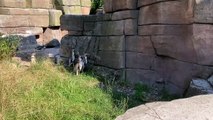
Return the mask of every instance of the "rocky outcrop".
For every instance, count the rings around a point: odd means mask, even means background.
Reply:
[[[147,84],[151,86],[154,84],[163,84],[168,91],[174,94],[183,95],[184,91],[188,88],[192,79],[197,78],[207,79],[213,73],[212,62],[213,62],[212,58],[213,54],[211,49],[213,44],[211,39],[213,38],[211,33],[213,28],[212,13],[212,7],[213,1],[205,0],[200,1],[196,0],[118,0],[120,1],[105,0],[104,11],[105,9],[106,14],[97,16],[76,16],[66,15],[61,17],[61,27],[63,30],[67,30],[70,36],[89,37],[96,38],[97,42],[95,42],[97,47],[95,54],[102,59],[94,64],[96,65],[113,69],[125,71],[125,79],[132,83],[132,84],[139,83]],[[65,37],[62,41],[67,41]],[[62,54],[67,53],[62,50]]]
[[[213,111],[212,108],[213,104],[212,99],[213,101],[213,95],[202,95],[204,96],[200,96],[189,98],[176,100],[169,102],[161,102],[147,103],[147,104],[136,107],[129,110],[124,114],[116,118],[116,120],[207,120],[207,119],[211,120],[212,118]]]

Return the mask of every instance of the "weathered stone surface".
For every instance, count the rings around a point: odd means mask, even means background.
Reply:
[[[80,0],[57,0],[59,4],[59,5],[66,6],[70,6],[68,5],[72,6],[70,5],[75,6],[80,6],[81,4]]]
[[[27,4],[26,0],[17,0],[19,1],[11,0],[1,0],[0,2],[0,6],[5,7],[13,7],[24,8],[28,5]]]
[[[81,6],[88,7],[92,6],[91,5],[91,0],[81,0]]]
[[[104,0],[104,11],[107,13],[109,13],[113,11],[112,4],[113,4],[112,1],[114,0]]]
[[[125,35],[137,35],[137,19],[126,19],[128,20],[124,20],[124,24],[125,28],[124,27],[125,30],[124,31]]]
[[[12,8],[0,7],[0,14],[7,15],[48,15],[49,14],[47,9],[33,9],[19,8]]]
[[[55,10],[51,9],[53,10],[49,10],[49,26],[60,26],[60,18],[62,14],[62,11],[60,10]]]
[[[84,22],[84,30],[87,31],[93,31],[96,25],[96,23],[94,22]]]
[[[194,49],[194,44],[193,46],[192,38],[187,36],[181,35],[183,36],[166,35],[163,35],[159,36],[155,36],[151,37],[151,41],[152,40],[154,44],[154,48],[155,48],[158,55],[161,55],[171,57],[180,60],[185,61],[192,62],[196,63],[197,62],[197,58],[196,53]]]
[[[180,1],[162,2],[155,4],[149,6],[141,7],[139,13],[139,25],[154,24],[187,24],[192,23],[193,19],[193,4],[190,4],[190,1],[186,0],[182,0]]]
[[[213,95],[201,95],[203,96],[198,96],[190,98],[182,99],[175,100],[170,102],[161,102],[147,103],[147,104],[136,107],[129,110],[123,115],[120,116],[115,119],[117,120],[193,120],[204,120],[208,119],[211,120],[212,118],[213,111],[211,106],[213,106],[213,101],[212,103]]]
[[[200,78],[207,79],[208,76],[212,74],[213,70],[212,68],[206,66],[202,66],[190,63],[180,61],[167,58],[161,58],[159,57],[155,59],[155,63],[153,69],[161,75],[164,79],[167,84],[167,82],[171,83],[176,86],[184,90],[185,89],[187,88],[190,82],[193,78]]]
[[[143,36],[127,36],[126,39],[126,50],[130,52],[137,52],[145,54],[155,54],[155,51],[152,44],[150,37],[146,36],[145,37]]]
[[[131,52],[127,52],[126,55],[126,68],[131,69],[143,69],[150,70],[152,68],[154,61],[155,56],[153,55],[148,55],[140,53]]]
[[[131,9],[136,9],[137,5],[137,0],[121,0],[117,1],[119,0],[115,0],[111,3],[112,5],[113,12],[114,11],[120,10]]]
[[[100,62],[99,60],[97,64],[111,68],[118,69],[124,68],[125,66],[125,54],[124,52],[120,52],[106,51],[100,51],[99,50],[98,55],[100,58]]]
[[[111,36],[109,37],[99,37],[99,45],[100,43],[99,48],[99,50],[105,50],[124,51],[125,49],[125,37],[123,36]]]
[[[92,8],[88,7],[81,7],[82,15],[89,15],[90,13],[90,9]]]
[[[63,36],[62,35],[62,31],[59,29],[54,29],[48,28],[44,31],[43,36],[43,43],[44,45],[52,41],[53,40],[61,41],[61,40]]]
[[[122,11],[114,12],[112,15],[112,20],[116,20],[131,19],[137,19],[138,15],[138,10],[124,10],[126,11]]]
[[[133,84],[139,83],[144,84],[151,85],[155,83],[155,82],[160,80],[162,79],[160,75],[158,75],[158,73],[154,71],[150,70],[134,69],[127,69],[126,72],[126,80]]]
[[[82,15],[81,6],[69,6],[71,7],[67,6],[62,6],[62,11],[63,9],[64,14],[69,15],[67,14],[76,15]]]
[[[43,29],[40,27],[17,27],[15,28],[0,28],[0,33],[7,34],[24,34],[37,35],[43,33]]]
[[[196,0],[195,4],[194,21],[200,23],[213,23],[213,1],[211,0]]]
[[[61,29],[64,30],[78,31],[82,31],[83,29],[83,23],[82,16],[68,15],[63,15],[61,18]]]
[[[42,8],[46,9],[53,8],[53,5],[52,0],[30,0],[30,1],[32,5],[31,7],[34,8]]]
[[[143,26],[138,26],[138,35],[182,35],[180,36],[187,35],[192,35],[192,25],[147,25]]]
[[[124,28],[124,21],[106,21],[104,22],[98,22],[97,21],[96,26],[94,30],[94,35],[123,35],[124,33],[123,34]]]
[[[138,0],[138,7],[139,7],[152,4],[161,2],[165,2],[168,1],[168,2],[173,0]]]
[[[186,93],[187,98],[188,97],[197,95],[208,94],[213,94],[213,87],[209,84],[207,80],[201,79],[193,79],[191,82],[189,87]]]
[[[1,19],[0,23],[0,27],[45,27],[49,26],[49,16],[47,15],[0,15],[0,19]]]
[[[212,38],[213,40],[213,33],[212,35],[213,29],[213,25],[194,24],[193,27],[193,37],[194,35],[193,43],[195,50],[197,54],[198,63],[200,64],[207,65],[213,65],[213,52],[212,47],[213,49],[213,43]]]

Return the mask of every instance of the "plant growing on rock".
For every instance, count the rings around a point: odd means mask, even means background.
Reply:
[[[19,36],[15,36],[14,35],[5,37],[0,36],[0,60],[5,59],[12,58],[10,57],[14,56],[18,46],[21,38]]]
[[[104,1],[102,0],[91,0],[92,3],[91,8],[90,14],[95,14],[97,9],[102,8],[104,3]]]

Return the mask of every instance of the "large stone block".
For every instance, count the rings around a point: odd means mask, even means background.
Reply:
[[[200,23],[213,23],[213,1],[211,0],[196,0],[195,4],[194,17],[194,21]]]
[[[161,3],[151,5],[149,6],[141,7],[139,13],[139,25],[154,24],[188,24],[193,22],[193,4],[191,4],[191,1],[186,0],[182,0],[181,1],[159,2]]]
[[[34,8],[41,8],[48,9],[53,8],[53,1],[51,0],[30,0],[31,2],[31,7]]]
[[[82,15],[89,15],[90,13],[91,8],[89,7],[81,7]]]
[[[60,26],[60,18],[62,14],[62,11],[60,10],[55,10],[51,9],[53,10],[49,10],[49,26]]]
[[[54,40],[61,41],[61,40],[63,36],[63,34],[61,30],[60,29],[56,29],[48,28],[44,31],[43,36],[43,43],[44,45],[49,43]]]
[[[195,24],[193,26],[193,33],[194,37],[193,42],[194,47],[197,54],[198,63],[200,64],[207,65],[213,65],[213,49],[212,51],[213,45],[213,25]]]
[[[172,1],[174,0],[138,0],[138,7],[145,6],[146,5],[155,4],[161,2],[165,2],[168,1],[166,2]]]
[[[123,52],[107,51],[100,51],[99,50],[98,55],[100,58],[100,60],[96,63],[99,65],[101,65],[107,67],[116,69],[120,69],[125,68],[125,53]]]
[[[127,69],[126,72],[126,80],[133,84],[141,83],[142,84],[146,84],[151,86],[151,85],[155,84],[156,81],[159,81],[163,79],[157,72],[150,70],[134,69]]]
[[[111,3],[112,5],[112,7],[113,11],[123,10],[136,9],[137,7],[137,0],[115,0]]]
[[[94,35],[100,35],[98,36],[107,35],[123,35],[124,33],[123,34],[124,28],[124,21],[106,21],[102,22],[98,22],[97,21],[96,26],[94,30]]]
[[[12,7],[23,8],[27,7],[27,3],[26,0],[0,0],[0,6],[3,7]]]
[[[180,61],[167,58],[156,58],[155,63],[155,65],[153,69],[159,73],[164,79],[166,83],[171,83],[176,86],[185,90],[188,86],[190,82],[193,78],[201,78],[206,79],[212,74],[213,70],[213,68],[205,66],[201,66],[196,64],[189,63]]]
[[[113,11],[112,6],[113,3],[111,2],[114,0],[104,0],[104,11],[107,13],[109,13]]]
[[[92,3],[91,4],[91,0],[81,0],[81,6],[88,7],[90,7]]]
[[[62,11],[63,9],[64,14],[69,15],[67,14],[76,15],[82,15],[82,13],[81,9],[82,11],[81,6],[62,6]]]
[[[131,69],[142,69],[151,70],[151,68],[152,68],[155,56],[153,55],[148,55],[140,53],[131,52],[127,52],[126,55],[126,68]]]
[[[149,36],[127,36],[126,39],[126,50],[130,52],[139,52],[145,54],[155,54],[155,51],[152,44],[151,40]]]
[[[58,5],[65,6],[80,6],[81,4],[80,0],[55,0],[60,4]]]
[[[190,36],[184,36],[166,35],[163,35],[159,36],[152,36],[151,38],[152,42],[153,40],[155,51],[156,49],[157,55],[161,55],[171,57],[180,60],[189,62],[193,62],[195,63],[197,62],[197,58],[196,54],[192,40],[192,37]]]
[[[0,27],[48,27],[49,25],[49,16],[47,15],[0,15]]]
[[[124,31],[125,35],[137,35],[137,26],[138,28],[137,23],[137,19],[126,19],[128,20],[124,20]]]
[[[125,37],[123,36],[112,36],[108,37],[99,37],[99,41],[100,45],[99,46],[99,50],[105,50],[120,51],[124,51],[125,49]]]
[[[22,27],[10,28],[6,28],[2,27],[4,28],[0,28],[0,33],[7,34],[27,34],[34,35],[38,35],[42,33],[43,33],[43,29],[40,27]]]
[[[124,10],[126,11],[122,11],[114,12],[112,15],[112,20],[116,20],[131,19],[137,19],[138,15],[138,10]]]
[[[139,26],[138,29],[138,35],[176,35],[185,36],[187,34],[191,35],[192,33],[192,25],[147,25],[143,26]]]
[[[12,8],[0,7],[0,14],[5,15],[48,15],[48,13],[49,15],[48,10],[44,9],[33,9],[19,8]]]
[[[61,23],[61,28],[62,30],[75,31],[82,31],[83,29],[83,20],[82,16],[68,15],[64,15],[62,16],[61,17],[61,21],[60,19]]]

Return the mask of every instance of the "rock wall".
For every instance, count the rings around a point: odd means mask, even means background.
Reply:
[[[70,57],[70,49],[76,49],[82,53],[93,53],[100,57],[100,60],[94,62],[96,66],[100,66],[109,69],[113,69],[123,78],[133,84],[136,83],[141,83],[150,85],[157,84],[161,85],[163,84],[170,93],[182,95],[186,89],[187,89],[192,78],[200,78],[207,79],[213,72],[213,51],[211,50],[213,47],[213,38],[212,34],[213,30],[213,2],[210,0],[118,0],[105,0],[105,4],[104,7],[106,14],[97,16],[75,16],[65,15],[61,17],[61,29],[69,31],[69,35],[65,36],[62,40],[61,53],[63,57],[68,58]]]
[[[61,31],[60,26],[60,16],[63,14],[74,14],[76,15],[89,14],[91,4],[90,0],[0,0],[0,33],[7,34],[15,34],[30,35],[34,35],[37,39],[37,44],[42,45],[46,44],[51,41],[51,40],[56,39],[60,41],[62,37],[66,34],[67,34],[67,31]]]

